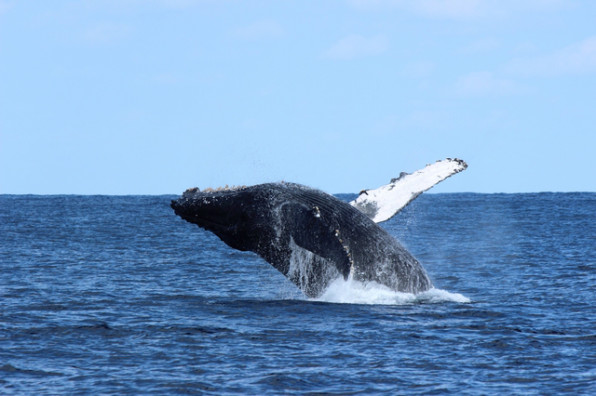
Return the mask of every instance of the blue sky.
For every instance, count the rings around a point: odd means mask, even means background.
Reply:
[[[403,171],[413,171],[446,156],[464,158],[470,167],[432,190],[436,192],[495,192],[596,191],[596,1],[551,0],[434,0],[268,1],[182,0],[24,1],[0,0],[0,193],[156,194],[179,193],[191,186],[247,185],[270,181],[294,181],[337,193],[377,187]]]

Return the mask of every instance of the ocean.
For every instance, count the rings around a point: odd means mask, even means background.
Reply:
[[[419,296],[393,292],[380,286],[341,281],[334,283],[320,299],[308,299],[276,270],[254,254],[234,251],[213,235],[175,216],[168,203],[176,196],[56,196],[0,195],[0,394],[322,394],[596,394],[596,193],[540,193],[532,194],[423,194],[390,221],[381,224],[423,263],[436,288]]]

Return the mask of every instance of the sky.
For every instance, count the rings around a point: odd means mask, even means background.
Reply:
[[[281,180],[306,184],[334,194],[378,187],[403,171],[412,172],[436,160],[451,157],[464,158],[470,168],[435,187],[433,192],[496,192],[596,191],[596,1],[561,0],[356,0],[332,1],[122,0],[34,1],[0,0],[0,194],[178,194],[192,186],[248,185]]]

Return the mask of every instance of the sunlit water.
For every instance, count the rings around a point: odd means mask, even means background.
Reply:
[[[278,272],[255,255],[232,250],[212,235],[176,217],[168,205],[171,197],[35,196],[0,196],[0,394],[63,394],[67,393],[114,394],[347,393],[430,394],[596,394],[596,194],[543,194],[499,195],[455,194],[423,195],[384,226],[422,262],[436,288],[419,295],[394,292],[378,285],[338,280],[317,300],[308,300]]]

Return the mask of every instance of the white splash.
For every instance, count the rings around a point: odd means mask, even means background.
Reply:
[[[303,290],[312,289],[318,286],[310,283],[312,279],[318,279],[324,284],[327,279],[341,278],[341,275],[333,263],[300,246],[294,242],[294,238],[290,237],[289,247],[291,251],[290,264],[286,277],[296,284]],[[315,269],[319,269],[318,273]]]
[[[339,278],[332,282],[321,296],[312,300],[317,301],[338,303],[359,304],[401,305],[427,303],[453,302],[462,303],[471,303],[470,299],[460,294],[434,288],[420,294],[406,293],[394,291],[385,286],[375,282],[364,283],[350,279],[346,280]]]

